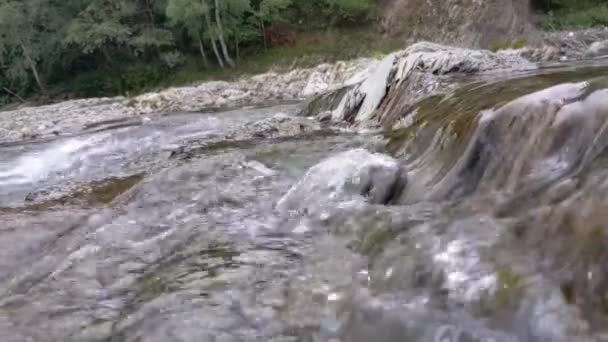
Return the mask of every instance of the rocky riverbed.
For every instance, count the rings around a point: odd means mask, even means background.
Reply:
[[[158,92],[148,93],[133,97],[97,98],[69,101],[40,107],[27,107],[16,110],[0,112],[0,143],[16,142],[25,139],[47,138],[60,135],[68,135],[101,127],[111,127],[144,123],[150,120],[150,116],[156,116],[168,113],[218,111],[249,106],[256,106],[300,101],[308,97],[348,84],[357,82],[370,70],[374,68],[376,61],[365,59],[322,65],[309,69],[300,69],[284,74],[270,73],[259,75],[234,82],[209,82],[194,86],[168,89]]]
[[[0,181],[0,340],[9,342],[84,341],[343,341],[347,342],[448,341],[608,341],[608,231],[605,218],[608,199],[606,164],[608,140],[608,65],[599,59],[546,65],[525,58],[519,53],[472,50],[422,42],[378,60],[361,60],[280,75],[269,74],[233,83],[212,83],[126,98],[82,100],[1,113]]]

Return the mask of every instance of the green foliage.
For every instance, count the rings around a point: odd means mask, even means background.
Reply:
[[[284,13],[289,7],[292,3],[292,0],[262,0],[259,5],[259,9],[257,13],[262,20],[271,22],[284,20]]]
[[[69,44],[74,44],[80,47],[85,54],[91,53],[108,45],[113,44],[119,45],[126,44],[133,33],[134,29],[124,23],[128,17],[135,14],[137,10],[136,4],[125,1],[119,1],[116,3],[109,2],[102,0],[93,0],[87,4],[83,4],[79,12],[69,25],[66,32],[65,42]]]
[[[608,25],[608,0],[535,0],[534,5],[546,14],[541,19],[540,25],[543,30],[559,30],[588,28]]]
[[[290,7],[291,17],[297,18],[296,22],[307,27],[324,28],[333,27],[342,25],[366,23],[375,16],[375,1],[371,0],[310,0],[306,1],[294,1]]]
[[[184,56],[178,51],[170,51],[165,53],[161,54],[161,59],[168,68],[173,69],[180,65],[184,64]]]
[[[567,11],[557,12],[556,14],[543,17],[540,24],[542,29],[551,31],[556,30],[577,29],[604,26],[608,26],[608,5],[604,5],[575,11]]]
[[[58,8],[43,11],[44,6],[49,6],[49,0],[32,0],[28,2],[12,0],[0,0],[0,65],[4,75],[10,85],[19,88],[28,88],[34,78],[39,88],[44,91],[44,86],[41,74],[45,70],[40,70],[43,65],[50,68],[55,64],[59,45],[59,37],[56,33],[61,30],[61,22],[55,19],[59,17]],[[47,61],[42,63],[43,56]]]
[[[203,21],[204,16],[209,10],[209,8],[205,2],[197,0],[168,0],[166,8],[166,15],[172,25],[179,26],[183,26],[188,31],[190,35],[195,36],[201,34],[204,26]]]
[[[546,11],[567,9],[572,10],[584,9],[608,3],[606,0],[533,0],[532,3],[535,8]]]
[[[138,91],[156,86],[214,78],[233,78],[243,74],[263,71],[275,65],[308,65],[321,62],[354,57],[378,50],[378,39],[342,39],[333,35],[336,29],[354,24],[366,24],[374,15],[374,0],[74,0],[0,0],[0,104],[26,97],[48,92],[52,97],[65,94],[69,97],[112,95]],[[297,46],[268,49],[264,43],[264,28],[278,23],[289,23],[288,29],[297,31]],[[218,66],[236,66],[231,69],[223,70]]]
[[[111,96],[139,92],[149,89],[153,86],[159,84],[166,79],[169,69],[165,64],[138,63],[136,64],[122,65],[111,69],[103,68],[98,70],[82,73],[68,81],[58,84],[54,90],[54,95],[67,94],[72,97]]]
[[[342,20],[351,21],[355,20],[364,19],[372,13],[373,5],[369,0],[326,0],[332,11],[336,13],[338,17]]]

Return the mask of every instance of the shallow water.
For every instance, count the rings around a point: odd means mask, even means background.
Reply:
[[[297,104],[209,114],[179,114],[161,117],[135,125],[88,132],[38,143],[17,144],[0,147],[0,341],[7,341],[443,341],[602,341],[608,309],[604,217],[606,199],[605,122],[608,112],[596,90],[605,87],[603,81],[546,93],[546,106],[537,93],[522,105],[501,106],[520,96],[567,81],[585,81],[606,71],[605,66],[586,69],[556,69],[547,74],[472,83],[449,95],[422,100],[406,117],[410,126],[388,134],[388,151],[382,136],[325,130],[286,138],[226,141],[221,137],[245,123],[299,110]],[[279,211],[276,202],[316,164],[328,157],[359,147],[393,154],[408,173],[407,186],[401,197],[388,203],[326,202],[319,197],[319,210]],[[558,109],[552,107],[552,100],[561,101]]]

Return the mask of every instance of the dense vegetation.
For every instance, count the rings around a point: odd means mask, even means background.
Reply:
[[[208,75],[237,74],[241,64],[253,69],[252,61],[265,61],[277,55],[269,49],[280,46],[289,54],[289,47],[296,45],[296,32],[308,37],[317,33],[368,22],[374,14],[373,0],[96,0],[0,0],[0,104],[37,94],[39,99],[59,94],[73,96],[110,95],[140,90],[144,87],[171,81],[167,75],[194,74],[200,79]]]
[[[608,26],[608,0],[535,0],[533,1],[537,8],[545,13],[541,21],[541,28],[548,30],[579,29],[601,26]]]
[[[33,97],[40,101],[60,98],[131,94],[152,88],[187,83],[199,80],[236,77],[244,73],[263,72],[273,65],[305,65],[385,51],[394,47],[392,43],[380,39],[370,27],[375,15],[375,0],[0,0],[0,105]],[[541,27],[548,30],[584,28],[608,24],[608,0],[532,0],[535,8],[543,13]]]

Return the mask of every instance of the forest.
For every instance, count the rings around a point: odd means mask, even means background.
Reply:
[[[310,64],[386,52],[399,46],[379,34],[374,26],[378,10],[374,0],[0,0],[0,105],[29,100],[39,103],[79,97],[125,95],[161,87],[183,84],[208,79],[224,79],[246,73],[261,72],[283,60],[290,63],[302,57],[317,54],[318,59],[309,59]],[[539,24],[544,30],[555,30],[608,25],[608,0],[532,0],[532,4],[544,15]]]
[[[210,71],[234,68],[245,59],[260,50],[294,43],[295,30],[319,30],[346,25],[366,23],[371,19],[374,11],[372,0],[86,0],[0,0],[0,103],[24,99],[35,93],[41,99],[62,93],[66,96],[94,96],[124,93],[161,81],[171,70],[188,62],[195,64],[195,68]]]

